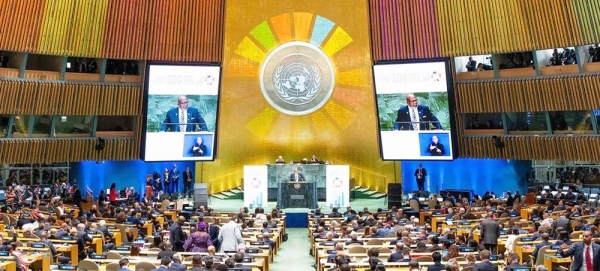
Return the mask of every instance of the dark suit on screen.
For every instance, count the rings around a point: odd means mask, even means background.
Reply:
[[[187,111],[187,115],[186,132],[203,131],[208,131],[205,120],[202,117],[197,108],[190,107],[186,109]],[[177,107],[171,109],[168,111],[161,127],[161,131],[181,132],[179,122],[180,124],[179,108]],[[199,126],[199,130],[195,129]]]
[[[430,126],[436,129],[443,129],[439,121],[435,115],[431,112],[428,106],[418,105],[415,110],[418,112],[419,130],[430,130]],[[408,106],[402,106],[398,111],[394,126],[394,130],[414,130]]]

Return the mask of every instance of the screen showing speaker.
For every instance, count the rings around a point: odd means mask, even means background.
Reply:
[[[384,160],[452,160],[454,156],[453,139],[453,123],[451,105],[452,94],[451,79],[448,73],[448,60],[443,59],[402,62],[375,64],[373,70],[379,124],[380,146],[381,155]]]
[[[155,63],[149,63],[146,68],[145,101],[144,110],[145,114],[142,153],[142,159],[146,161],[190,161],[214,160],[216,143],[216,135],[221,67],[214,65],[197,65],[187,64],[179,65]]]

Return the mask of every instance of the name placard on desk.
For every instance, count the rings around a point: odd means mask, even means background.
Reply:
[[[295,200],[304,200],[304,195],[290,195],[290,199]]]

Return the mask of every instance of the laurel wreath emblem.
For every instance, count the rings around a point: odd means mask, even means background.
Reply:
[[[275,90],[281,99],[287,102],[292,103],[303,103],[312,100],[319,92],[321,88],[322,77],[321,76],[321,72],[317,66],[310,66],[310,70],[304,69],[308,75],[312,78],[312,84],[308,85],[309,90],[305,96],[290,95],[287,88],[283,84],[282,76],[286,66],[281,66],[276,69],[274,84]]]

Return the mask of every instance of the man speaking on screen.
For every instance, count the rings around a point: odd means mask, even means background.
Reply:
[[[398,109],[397,118],[394,125],[394,130],[409,130],[414,131],[436,129],[443,129],[439,121],[435,115],[431,112],[429,107],[424,105],[418,105],[418,98],[413,94],[407,94],[406,99],[407,105],[402,107]]]
[[[167,113],[162,125],[161,126],[161,131],[182,132],[208,131],[206,124],[204,120],[200,114],[197,108],[189,107],[188,108],[189,102],[186,96],[178,96],[178,107],[170,109]],[[198,130],[196,129],[198,126]]]

